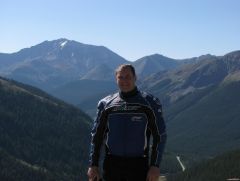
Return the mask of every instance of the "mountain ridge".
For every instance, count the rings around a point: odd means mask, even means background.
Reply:
[[[81,180],[85,180],[85,172],[87,168],[88,158],[88,150],[85,148],[89,146],[90,138],[90,129],[92,121],[90,117],[78,108],[55,98],[40,90],[27,85],[0,78],[0,149],[2,150],[12,157],[23,161],[20,163],[26,163],[25,165],[35,165],[41,168],[48,170],[50,174],[45,176],[55,175],[64,180],[73,180],[81,178]],[[16,162],[10,158],[13,162],[11,163],[18,168],[24,166],[18,162]],[[25,167],[23,168],[27,173],[37,174],[32,169],[27,171],[26,169],[30,167]]]
[[[136,70],[137,75],[140,77],[144,77],[147,75],[153,74],[159,72],[159,71],[170,70],[175,68],[180,64],[177,60],[169,58],[159,54],[155,54],[147,56],[146,56],[139,59],[134,62],[133,63],[134,66]]]
[[[107,48],[103,46],[98,46],[83,44],[75,41],[71,41],[66,39],[59,39],[57,40],[49,41],[45,41],[37,45],[27,48],[23,49],[18,52],[11,54],[0,54],[0,75],[17,80],[18,81],[33,85],[45,90],[50,90],[57,87],[69,82],[81,79],[84,75],[93,69],[103,64],[111,70],[113,71],[118,65],[129,62]],[[96,76],[102,76],[100,75],[93,75]]]

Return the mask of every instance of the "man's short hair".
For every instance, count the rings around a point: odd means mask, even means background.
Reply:
[[[117,73],[126,68],[129,68],[134,76],[135,77],[136,77],[135,68],[130,64],[123,64],[119,66],[118,66],[115,71],[115,75],[117,75]]]

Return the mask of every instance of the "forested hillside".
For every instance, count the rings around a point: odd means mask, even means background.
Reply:
[[[7,159],[13,160],[12,158],[25,162],[29,165],[33,165],[47,171],[53,175],[58,175],[64,180],[68,180],[85,179],[86,167],[87,167],[90,126],[91,120],[87,115],[77,108],[58,100],[35,88],[12,81],[0,78],[0,148],[5,154],[1,154],[2,160]],[[24,169],[19,162],[11,162],[19,169]],[[34,173],[35,174],[41,174],[44,172]],[[2,156],[6,154],[6,158]]]
[[[40,181],[63,180],[67,180],[67,179],[64,175],[58,174],[60,175],[55,175],[51,173],[47,170],[38,166],[31,165],[21,160],[15,158],[11,156],[5,152],[0,149],[0,180],[3,181],[30,181]]]
[[[178,174],[172,175],[168,177],[168,181],[219,181],[223,180],[224,181],[230,179],[228,180],[235,178],[235,180],[240,180],[240,150],[236,150],[236,151],[229,152],[212,159],[205,161],[198,165],[192,168],[188,169],[184,172]]]

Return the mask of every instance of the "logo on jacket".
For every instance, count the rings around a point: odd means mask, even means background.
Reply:
[[[131,119],[131,121],[138,122],[142,121],[142,117],[140,116],[133,116]]]
[[[141,107],[139,106],[134,105],[130,105],[122,104],[124,105],[115,106],[113,109],[113,111],[135,111],[139,109]]]

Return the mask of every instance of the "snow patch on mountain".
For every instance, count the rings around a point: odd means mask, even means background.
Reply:
[[[63,41],[65,42],[61,42],[60,45],[61,49],[64,48],[64,47],[68,41]]]

